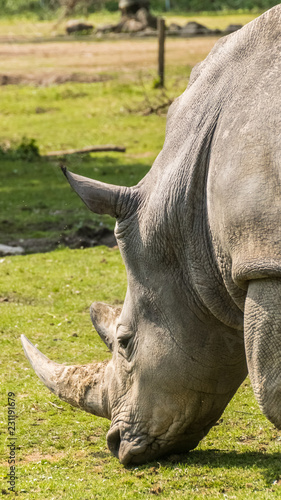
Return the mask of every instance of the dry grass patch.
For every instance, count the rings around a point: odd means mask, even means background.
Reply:
[[[0,75],[15,76],[18,84],[21,77],[23,82],[37,83],[43,80],[52,83],[61,77],[65,79],[70,77],[73,73],[91,76],[106,73],[129,74],[136,75],[136,71],[149,70],[156,70],[157,64],[157,39],[151,40],[133,40],[93,42],[56,42],[52,43],[0,44]],[[216,36],[190,39],[166,39],[166,65],[173,67],[180,65],[193,66],[206,57],[218,39]]]
[[[65,452],[59,452],[52,454],[52,455],[48,453],[46,454],[42,453],[39,451],[34,451],[34,452],[28,455],[26,455],[20,462],[22,466],[22,464],[31,463],[29,462],[37,463],[46,460],[50,462],[58,462],[63,458],[65,457]]]

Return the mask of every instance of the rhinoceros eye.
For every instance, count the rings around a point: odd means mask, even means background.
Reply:
[[[133,333],[131,329],[124,326],[125,325],[120,325],[117,329],[117,337],[120,354],[124,355],[127,357],[129,355],[130,345],[132,345],[131,341],[133,336]]]
[[[121,338],[117,341],[119,341],[119,345],[122,349],[126,349],[128,347],[131,337],[123,337],[125,338]]]

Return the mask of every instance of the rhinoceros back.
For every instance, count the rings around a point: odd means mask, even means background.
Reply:
[[[241,45],[238,60],[233,60],[231,70],[234,82],[229,98],[225,100],[220,114],[213,139],[210,159],[208,183],[208,216],[217,259],[225,284],[240,308],[244,306],[243,297],[236,287],[246,290],[248,280],[272,276],[281,277],[281,145],[280,141],[281,119],[281,23],[281,7],[277,6],[246,27],[244,37],[237,38]]]

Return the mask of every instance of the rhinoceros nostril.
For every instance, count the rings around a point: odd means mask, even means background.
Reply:
[[[116,456],[118,459],[119,455],[119,451],[121,440],[120,432],[118,428],[116,428],[111,430],[110,430],[107,435],[107,439],[108,447],[115,457]]]

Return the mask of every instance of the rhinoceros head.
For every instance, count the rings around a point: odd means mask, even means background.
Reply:
[[[104,184],[64,171],[71,185],[90,209],[99,213],[108,213],[117,217],[116,236],[127,269],[128,287],[123,309],[97,302],[92,304],[90,313],[95,328],[112,353],[112,359],[107,363],[93,364],[82,366],[65,366],[52,362],[42,354],[23,336],[22,341],[27,356],[37,374],[46,386],[62,399],[93,414],[110,419],[112,423],[107,438],[109,448],[122,463],[140,463],[171,452],[182,452],[194,448],[216,421],[241,381],[241,377],[221,373],[222,369],[209,351],[210,344],[217,341],[209,333],[211,321],[206,322],[202,311],[189,300],[190,290],[184,288],[181,269],[170,248],[169,241],[162,236],[163,228],[154,219],[147,195],[149,189],[142,190],[142,184],[133,188],[121,188]]]

